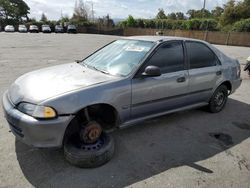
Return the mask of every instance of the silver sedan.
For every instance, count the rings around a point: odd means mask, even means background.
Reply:
[[[70,163],[83,167],[94,167],[105,163],[112,157],[114,149],[113,139],[106,132],[114,129],[128,126],[150,118],[174,112],[204,106],[212,113],[220,112],[226,105],[228,95],[234,92],[241,84],[239,61],[227,56],[213,46],[203,41],[185,38],[154,36],[139,36],[137,37],[122,38],[111,43],[98,50],[83,60],[72,63],[55,66],[28,73],[17,79],[4,94],[3,101],[5,116],[14,135],[27,144],[37,147],[57,147],[64,146],[65,155]]]

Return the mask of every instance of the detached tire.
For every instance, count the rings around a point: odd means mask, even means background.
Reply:
[[[217,113],[221,111],[225,106],[227,102],[228,96],[228,90],[226,86],[224,85],[222,85],[218,87],[215,91],[213,95],[210,100],[208,107],[209,112],[213,113]]]
[[[82,168],[93,168],[98,167],[110,161],[114,153],[114,140],[111,136],[104,133],[103,132],[101,136],[100,137],[99,143],[90,145],[80,145],[79,143],[79,139],[75,138],[67,140],[64,145],[64,155],[67,161],[73,165]],[[102,144],[101,146],[99,145]]]

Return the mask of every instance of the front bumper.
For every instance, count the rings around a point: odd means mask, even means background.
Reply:
[[[58,147],[62,146],[64,134],[67,126],[73,118],[75,116],[60,116],[54,119],[46,120],[39,120],[23,113],[16,109],[14,105],[11,102],[6,91],[3,96],[3,108],[5,117],[9,124],[9,126],[13,134],[20,140],[26,144],[36,147],[42,148],[53,147]]]
[[[68,29],[67,32],[70,33],[75,33],[73,34],[77,33],[77,30],[73,29]]]
[[[38,33],[40,31],[38,30],[29,30],[30,33]]]

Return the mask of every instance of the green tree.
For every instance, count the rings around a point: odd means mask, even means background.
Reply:
[[[140,28],[144,28],[144,20],[142,19],[137,19],[136,22],[136,26]]]
[[[135,27],[136,26],[136,22],[132,15],[129,15],[128,19],[127,20],[127,26],[130,27]]]
[[[224,6],[224,12],[220,19],[220,24],[223,26],[234,23],[237,19],[237,16],[235,10],[235,0],[231,0],[227,2]]]
[[[187,11],[187,15],[189,15],[189,19],[191,19],[195,18],[195,12],[197,12],[193,9],[191,9]]]
[[[184,20],[185,18],[184,13],[181,12],[177,12],[176,15],[176,19],[179,20]]]
[[[21,22],[24,20],[28,21],[28,16],[30,9],[28,5],[22,0],[0,0],[0,19],[4,20],[6,22],[11,21],[11,20],[15,22]]]
[[[240,19],[245,19],[250,18],[250,0],[246,0],[236,3],[235,0],[230,0],[229,2],[224,5],[224,11],[222,15],[221,14],[220,23],[223,26],[231,25],[237,21],[242,20]]]
[[[156,19],[166,19],[167,17],[163,9],[158,9],[158,12],[156,16]]]
[[[211,12],[213,17],[218,19],[222,14],[224,11],[225,10],[221,7],[218,6],[214,8]]]
[[[177,18],[176,14],[174,12],[169,14],[168,13],[168,18],[172,20],[176,20]]]
[[[206,9],[202,9],[198,10],[190,9],[192,10],[188,10],[187,14],[189,15],[189,19],[198,18],[211,18],[212,16],[211,12],[210,11]]]
[[[234,22],[233,29],[231,30],[235,31],[240,32],[250,32],[250,18],[248,19],[242,20],[235,23]]]

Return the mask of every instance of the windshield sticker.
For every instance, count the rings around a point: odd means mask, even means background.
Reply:
[[[144,47],[136,46],[130,46],[126,48],[125,51],[129,51],[140,52],[145,51],[145,48]]]

